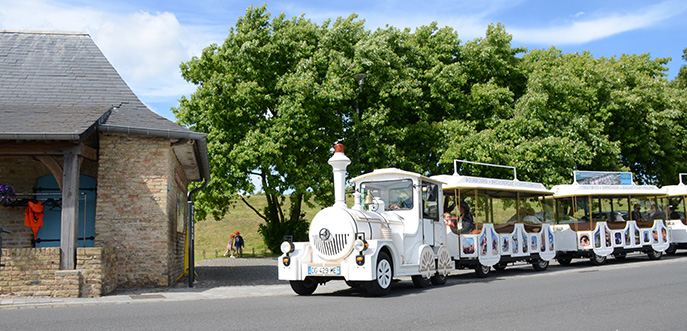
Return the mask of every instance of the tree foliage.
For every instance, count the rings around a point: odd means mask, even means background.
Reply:
[[[266,226],[288,224],[297,229],[304,227],[295,225],[305,221],[300,207],[314,196],[324,201],[331,200],[331,171],[327,163],[331,149],[345,129],[343,118],[350,117],[350,104],[354,88],[351,69],[356,41],[365,37],[362,21],[356,21],[356,15],[320,26],[302,17],[286,19],[283,14],[272,19],[264,6],[258,8],[249,8],[245,16],[240,18],[222,45],[211,45],[204,50],[201,57],[192,59],[181,66],[183,78],[199,86],[190,99],[182,98],[178,109],[174,110],[180,122],[188,125],[195,130],[208,133],[208,142],[213,180],[199,196],[200,206],[198,215],[202,219],[208,212],[218,219],[227,212],[231,202],[238,198],[248,205],[266,222]],[[258,177],[268,205],[264,210],[254,209],[241,195],[255,192],[252,176]],[[266,242],[269,248],[276,251],[281,238]],[[305,230],[294,234],[297,240],[305,240]],[[288,191],[290,204],[287,209],[285,195]],[[271,233],[270,229],[260,227],[264,234]]]
[[[235,200],[256,191],[252,178],[258,178],[267,203],[265,210],[254,210],[266,223],[261,229],[269,248],[276,250],[282,234],[293,233],[298,241],[306,239],[302,204],[314,201],[327,205],[333,201],[331,167],[326,163],[336,142],[343,142],[352,161],[348,174],[355,175],[382,167],[396,167],[428,175],[451,173],[454,158],[516,166],[519,178],[551,184],[569,183],[572,170],[632,170],[640,183],[666,184],[675,182],[685,155],[685,94],[683,69],[673,83],[665,79],[667,59],[653,59],[647,54],[596,59],[591,53],[564,54],[556,48],[529,51],[511,45],[512,37],[501,24],[488,25],[485,36],[462,44],[455,30],[435,23],[412,30],[388,27],[369,32],[355,14],[318,25],[302,16],[286,19],[283,14],[272,18],[265,6],[249,8],[232,29],[222,45],[209,45],[202,54],[181,65],[183,77],[198,89],[174,111],[180,122],[199,132],[207,132],[213,180],[199,195],[199,217],[224,215]],[[474,168],[472,175],[492,175],[487,170]],[[357,73],[367,74],[361,85],[356,78]]]
[[[679,88],[686,89],[687,89],[687,65],[683,64],[680,69],[678,74],[675,79],[675,82]],[[687,62],[687,48],[683,49],[683,53],[682,57],[683,61]]]

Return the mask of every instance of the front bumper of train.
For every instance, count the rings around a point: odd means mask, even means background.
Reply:
[[[374,241],[369,241],[367,249],[361,252],[354,250],[343,259],[335,260],[325,260],[317,256],[308,242],[297,242],[293,243],[293,251],[288,254],[282,254],[277,261],[278,265],[278,280],[300,281],[304,280],[308,277],[321,279],[322,281],[337,279],[349,281],[370,281],[375,279],[374,270],[378,248],[378,242]]]

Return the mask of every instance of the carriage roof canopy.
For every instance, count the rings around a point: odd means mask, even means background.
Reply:
[[[433,178],[448,183],[444,186],[444,190],[479,190],[499,192],[503,195],[508,195],[509,191],[513,194],[518,193],[526,195],[552,195],[553,192],[540,183],[521,181],[467,176],[455,175],[448,175],[434,176]]]

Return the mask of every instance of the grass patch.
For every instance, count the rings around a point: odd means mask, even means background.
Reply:
[[[243,257],[254,257],[279,256],[281,252],[270,252],[264,242],[261,236],[258,232],[258,226],[265,222],[258,215],[241,201],[237,201],[233,207],[222,220],[216,221],[211,217],[203,221],[196,222],[195,227],[195,254],[194,258],[196,262],[204,259],[221,258],[226,258],[222,255],[226,250],[227,243],[231,234],[238,230],[241,234],[245,243]],[[264,195],[256,195],[248,198],[249,203],[258,210],[262,211],[267,204]],[[303,203],[302,207],[306,220],[311,221],[314,216],[322,207],[316,205],[312,209]],[[284,204],[287,209],[290,204],[288,200]]]

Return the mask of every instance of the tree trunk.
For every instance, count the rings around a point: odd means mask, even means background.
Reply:
[[[301,209],[303,196],[302,192],[298,194],[294,195],[291,196],[291,207],[290,220],[294,222],[298,221],[300,219],[301,213]]]

